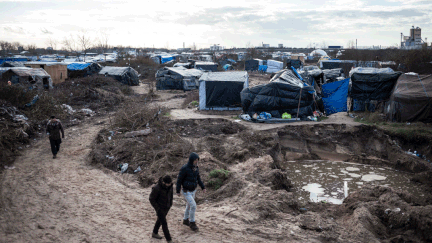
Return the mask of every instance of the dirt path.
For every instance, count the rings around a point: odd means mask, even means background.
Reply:
[[[155,219],[153,210],[148,202],[148,198],[151,188],[140,188],[134,175],[123,175],[101,168],[97,168],[88,164],[88,156],[91,150],[91,143],[95,138],[99,130],[103,128],[103,124],[93,122],[76,127],[66,129],[66,138],[63,142],[57,159],[52,159],[47,138],[40,140],[25,151],[15,162],[15,169],[5,171],[1,177],[0,208],[0,242],[161,242],[150,237]],[[227,212],[232,210],[231,206],[203,204],[199,205],[197,213],[197,221],[200,227],[200,231],[195,233],[181,223],[184,206],[183,198],[175,197],[173,207],[168,216],[168,221],[173,238],[181,242],[243,242],[247,235],[248,242],[262,242],[265,238],[265,233],[262,237],[250,235],[250,227],[241,220],[231,217],[226,217]]]

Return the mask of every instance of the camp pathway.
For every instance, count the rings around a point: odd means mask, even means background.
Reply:
[[[162,242],[150,237],[156,217],[148,199],[151,188],[142,188],[138,185],[135,175],[121,174],[102,168],[98,168],[88,164],[88,158],[91,151],[91,143],[96,137],[98,132],[104,127],[103,122],[88,123],[66,129],[66,137],[61,145],[60,151],[56,159],[52,158],[48,137],[37,141],[16,160],[14,169],[7,170],[1,175],[0,208],[0,242]],[[201,230],[197,233],[193,232],[181,222],[184,206],[184,199],[175,195],[174,204],[168,215],[168,222],[173,238],[179,242],[240,242],[244,239],[247,226],[233,219],[229,223],[214,210],[214,206],[203,204],[198,207],[197,214],[197,221]],[[254,236],[249,236],[249,242],[259,242],[264,239]]]

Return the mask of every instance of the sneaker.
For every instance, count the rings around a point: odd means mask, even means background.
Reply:
[[[153,233],[152,232],[152,237],[158,239],[162,239],[163,237],[157,234]]]
[[[189,219],[184,219],[183,221],[183,225],[191,226],[190,225]]]
[[[197,226],[195,222],[190,222],[190,228],[194,231],[198,231],[199,228]]]
[[[54,154],[53,157],[54,160],[56,158],[56,154]]]

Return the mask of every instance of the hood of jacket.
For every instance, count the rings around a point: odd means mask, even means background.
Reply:
[[[172,187],[174,185],[172,184],[169,186],[168,187],[164,185],[163,181],[163,177],[160,177],[158,181],[159,186],[164,189],[168,189]]]
[[[190,155],[188,163],[188,167],[189,166],[193,167],[193,162],[197,159],[199,159],[199,157],[197,153],[193,152],[190,154]]]

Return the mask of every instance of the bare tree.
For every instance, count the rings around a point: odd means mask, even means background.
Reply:
[[[51,37],[50,36],[46,42],[47,45],[53,49],[54,52],[57,48],[58,41],[55,39]]]
[[[37,55],[36,48],[38,47],[34,44],[28,44],[27,47],[28,52],[32,55]]]
[[[69,52],[74,53],[78,56],[79,56],[78,51],[77,52],[78,48],[77,42],[73,35],[68,36],[70,37],[65,37],[62,42],[64,49],[68,51]]]
[[[13,50],[13,46],[12,43],[5,41],[0,41],[0,48],[1,48],[3,52],[5,57],[6,57],[11,50]]]
[[[98,43],[97,48],[98,49],[103,53],[107,52],[107,51],[109,47],[108,42],[110,37],[106,30],[101,30],[97,39],[98,39]]]
[[[254,46],[252,45],[250,41],[246,44],[246,50],[247,48],[246,55],[246,59],[252,59],[258,57],[258,53]]]
[[[78,34],[77,35],[77,39],[78,43],[81,48],[82,52],[84,52],[84,61],[85,63],[85,58],[88,50],[93,46],[93,41],[92,39],[87,32],[88,31],[82,31]]]
[[[347,49],[355,49],[355,41],[353,40],[349,40],[347,43]]]

